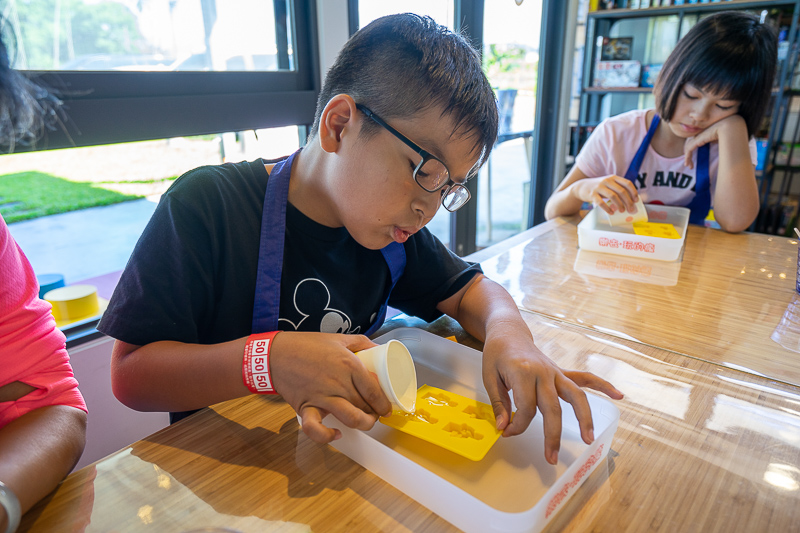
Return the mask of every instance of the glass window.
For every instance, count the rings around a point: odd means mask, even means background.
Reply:
[[[115,71],[270,71],[295,69],[294,46],[287,0],[264,1],[260,0],[17,0],[9,3],[4,9],[5,17],[10,24],[5,28],[6,42],[15,44],[11,54],[14,68],[24,70]]]
[[[372,21],[386,15],[402,13],[413,13],[432,17],[437,23],[452,29],[454,25],[454,0],[405,0],[401,2],[392,2],[384,0],[358,0],[359,27],[363,27]]]
[[[484,14],[484,47],[483,52],[484,68],[497,96],[500,116],[499,136],[489,161],[482,170],[479,178],[477,243],[479,248],[491,245],[526,229],[529,205],[529,192],[539,55],[545,53],[539,49],[542,7],[542,0],[495,1],[486,2]]]
[[[27,256],[37,274],[60,273],[69,284],[122,270],[161,196],[178,176],[196,167],[237,161],[276,158],[293,153],[299,148],[299,132],[296,126],[263,130],[95,146],[5,155],[0,156],[0,212],[8,224],[10,231]]]

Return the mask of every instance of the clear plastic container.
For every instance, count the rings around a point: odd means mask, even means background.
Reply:
[[[368,432],[349,429],[329,415],[324,424],[341,429],[343,437],[331,444],[336,448],[455,526],[467,532],[535,533],[541,531],[593,471],[604,462],[619,422],[619,409],[609,400],[587,393],[593,416],[596,440],[589,446],[581,441],[578,423],[571,406],[562,401],[562,440],[558,465],[549,465],[544,458],[544,440],[541,416],[537,415],[526,432],[518,436],[499,439],[482,460],[473,461],[436,445],[378,423]],[[405,343],[414,358],[419,382],[489,404],[481,376],[481,353],[472,349],[416,328],[399,328],[374,340],[379,344],[395,339]]]
[[[598,215],[598,209],[592,209],[578,225],[578,233],[579,247],[583,250],[648,259],[663,261],[678,261],[684,245],[690,212],[689,208],[657,205],[650,204],[645,206],[649,222],[655,222],[672,224],[680,235],[680,239],[673,239],[636,235],[631,225],[611,226]]]

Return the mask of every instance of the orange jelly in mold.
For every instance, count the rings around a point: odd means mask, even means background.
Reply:
[[[496,429],[496,421],[490,405],[447,391],[423,384],[417,391],[415,413],[395,411],[388,417],[383,417],[379,420],[386,425],[414,436],[475,461],[481,460],[498,439],[502,432]]]

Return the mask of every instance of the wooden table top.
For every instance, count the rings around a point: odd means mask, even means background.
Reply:
[[[682,262],[670,265],[640,264],[621,257],[578,257],[576,219],[556,219],[470,257],[482,262],[485,272],[512,292],[540,348],[562,367],[590,371],[611,380],[627,396],[616,403],[622,415],[607,458],[554,517],[545,532],[723,531],[727,532],[796,531],[800,520],[800,367],[794,285],[797,241],[760,235],[733,235],[691,226]],[[300,430],[292,409],[278,398],[251,396],[209,408],[74,473],[24,517],[19,532],[81,531],[94,532],[172,531],[176,533],[214,526],[241,532],[455,531],[452,525],[332,447],[311,442]],[[480,350],[480,344],[447,317],[430,324],[402,317],[387,323],[380,333],[404,326],[417,326],[442,336],[456,335],[460,342]]]
[[[540,347],[563,367],[589,370],[612,380],[627,396],[617,403],[622,416],[607,459],[586,481],[549,525],[545,532],[620,531],[789,531],[800,522],[800,389],[532,313],[522,312]],[[224,526],[246,533],[264,532],[397,531],[430,532],[454,531],[454,527],[330,446],[313,443],[300,431],[292,410],[279,399],[253,396],[216,405],[163,430],[69,476],[56,491],[24,516],[20,532],[187,531],[199,527]],[[415,325],[443,336],[456,334],[461,343],[480,348],[478,343],[445,317],[430,325],[410,320],[394,320],[383,329]]]
[[[758,234],[732,234],[697,226],[689,226],[682,261],[670,263],[586,251],[578,249],[577,218],[549,221],[472,257],[480,261],[486,275],[506,287],[521,308],[601,332],[800,386],[800,299],[795,290],[798,244],[796,239]]]

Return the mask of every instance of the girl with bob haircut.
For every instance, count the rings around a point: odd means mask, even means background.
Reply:
[[[620,211],[635,212],[639,197],[646,203],[689,207],[691,224],[703,224],[713,206],[715,220],[727,232],[740,232],[752,224],[759,211],[759,195],[755,177],[756,151],[754,137],[767,107],[777,64],[777,39],[774,30],[754,16],[743,12],[721,12],[701,20],[682,38],[664,63],[654,88],[655,109],[633,110],[604,120],[595,130],[577,157],[574,166],[547,202],[546,215],[547,219],[577,213],[586,201],[611,214]]]

